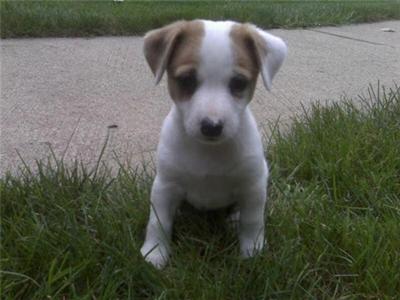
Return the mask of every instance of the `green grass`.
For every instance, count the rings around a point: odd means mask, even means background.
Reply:
[[[127,1],[120,3],[114,3],[110,0],[106,1],[55,1],[51,0],[35,1],[2,0],[1,5],[1,38],[20,37],[75,36],[117,35],[136,35],[179,19],[194,19],[199,18],[219,20],[224,19],[231,19],[244,22],[251,22],[266,28],[284,27],[288,28],[309,26],[332,25],[378,21],[392,19],[400,19],[400,0],[384,1],[340,1],[318,0],[314,1],[276,0],[254,1]]]
[[[223,212],[205,214],[188,209],[176,219],[173,247],[174,254],[170,263],[164,271],[158,271],[144,262],[138,251],[143,241],[149,206],[148,202],[151,177],[134,169],[122,168],[117,177],[112,177],[101,167],[89,170],[78,162],[68,167],[60,160],[52,158],[47,162],[38,163],[37,173],[23,166],[21,176],[8,175],[0,180],[1,202],[1,293],[3,299],[287,299],[398,299],[400,295],[400,87],[385,90],[382,86],[368,89],[369,93],[363,100],[361,107],[348,100],[324,106],[317,104],[295,119],[290,128],[274,128],[267,154],[271,170],[267,224],[268,249],[254,259],[240,260],[235,233],[225,225]]]

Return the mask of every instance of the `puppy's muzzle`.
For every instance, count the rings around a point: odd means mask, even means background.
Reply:
[[[201,132],[203,135],[205,137],[209,139],[215,139],[221,136],[223,129],[223,123],[220,121],[216,122],[216,123],[209,119],[210,118],[206,118],[201,121]]]

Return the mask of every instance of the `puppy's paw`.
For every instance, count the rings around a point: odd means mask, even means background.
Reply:
[[[142,255],[145,259],[148,262],[158,269],[163,269],[167,263],[169,258],[169,251],[167,247],[158,245],[153,245],[147,244],[145,243],[140,250]]]
[[[242,258],[249,258],[254,256],[261,252],[263,248],[265,243],[264,238],[265,237],[261,236],[255,240],[242,240],[240,244]]]

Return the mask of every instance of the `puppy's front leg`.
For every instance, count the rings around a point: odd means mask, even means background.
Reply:
[[[264,212],[266,200],[266,181],[262,180],[255,184],[254,184],[249,187],[244,189],[239,204],[240,215],[239,226],[239,237],[242,256],[246,258],[253,256],[262,250],[264,243]]]
[[[141,253],[145,258],[149,262],[159,269],[163,268],[169,259],[170,249],[170,245],[169,245],[171,236],[174,216],[177,208],[183,198],[183,194],[178,186],[172,183],[165,182],[157,175],[153,184],[151,194],[151,204],[149,221],[147,226],[145,242],[141,249]]]

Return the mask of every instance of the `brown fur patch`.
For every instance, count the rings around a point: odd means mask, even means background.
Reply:
[[[159,29],[153,30],[147,33],[144,38],[144,45],[143,50],[147,61],[155,77],[158,71],[159,72],[162,67],[163,69],[164,60],[169,56],[175,40],[182,27],[183,27],[185,22],[176,22],[174,23]]]
[[[181,99],[185,96],[179,88],[175,78],[186,72],[196,70],[199,62],[199,52],[202,38],[204,35],[204,27],[202,21],[179,21],[156,30],[151,31],[145,36],[144,51],[146,59],[153,73],[157,77],[161,77],[165,69],[168,73],[168,82],[170,94],[173,100],[177,100]]]
[[[235,65],[234,68],[235,72],[244,76],[249,79],[252,83],[250,99],[253,95],[258,75],[261,69],[261,63],[262,65],[261,57],[266,51],[263,39],[249,24],[236,24],[232,26],[230,34],[232,41],[232,45]]]
[[[176,101],[186,99],[191,96],[184,89],[180,88],[176,78],[189,73],[195,74],[199,64],[199,55],[202,39],[204,36],[204,24],[200,21],[192,21],[186,23],[185,27],[182,29],[177,42],[171,56],[167,67],[168,77],[168,88],[172,99]]]

